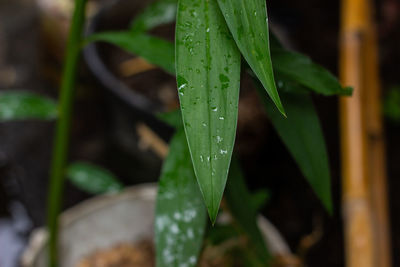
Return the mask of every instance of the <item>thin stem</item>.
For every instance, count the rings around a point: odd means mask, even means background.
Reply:
[[[50,185],[48,195],[48,200],[47,221],[50,234],[49,243],[49,266],[53,267],[57,266],[58,252],[57,254],[58,232],[58,216],[60,212],[64,185],[64,174],[68,150],[69,140],[70,125],[75,84],[77,68],[81,46],[82,37],[85,18],[85,10],[86,0],[75,0],[75,7],[67,45],[65,62],[60,89],[59,106],[59,116],[57,121],[54,144],[50,178]]]

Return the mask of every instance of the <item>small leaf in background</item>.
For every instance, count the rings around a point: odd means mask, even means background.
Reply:
[[[251,244],[254,244],[258,257],[266,263],[270,260],[270,255],[265,244],[263,237],[257,225],[257,209],[254,204],[253,197],[248,190],[243,177],[238,161],[233,158],[225,195],[225,196],[229,209],[235,220],[240,226],[245,233],[249,236]]]
[[[215,221],[225,186],[233,148],[236,132],[240,76],[240,54],[230,34],[216,1],[179,0],[176,33],[176,62],[178,91],[184,124],[195,172],[212,222]]]
[[[19,120],[32,119],[49,120],[57,118],[57,102],[47,97],[36,94],[30,92],[22,91],[13,91],[9,90],[7,91],[0,91],[0,121],[6,121]]]
[[[152,29],[158,26],[174,22],[176,18],[177,0],[159,0],[152,3],[146,8],[139,15],[135,17],[131,24],[131,32],[144,32]]]
[[[337,78],[334,76],[327,70],[319,65],[312,62],[310,58],[301,54],[282,49],[275,48],[271,50],[273,66],[277,74],[283,75],[287,78],[291,79],[317,93],[329,96],[330,95],[351,95],[351,91],[347,88],[342,88]]]
[[[219,5],[231,32],[242,54],[253,71],[262,84],[280,112],[285,116],[285,112],[282,104],[275,84],[269,46],[269,32],[265,0],[218,0]]]
[[[255,81],[258,90],[265,105],[269,117],[273,125],[281,139],[295,160],[303,174],[312,187],[317,196],[318,196],[329,213],[332,213],[331,186],[331,180],[329,162],[324,139],[322,131],[318,117],[310,96],[306,94],[281,93],[282,98],[289,118],[284,119],[274,108],[272,103],[263,96],[263,92],[259,83]]]
[[[203,202],[202,196],[198,186],[191,161],[186,139],[183,129],[177,131],[170,144],[169,153],[165,161],[162,169],[157,198],[155,221],[156,266],[160,267],[179,266],[196,266],[199,253],[203,244],[203,239],[207,221],[206,219],[207,215],[206,208]]]
[[[123,189],[123,186],[118,180],[112,173],[105,169],[92,164],[87,163],[83,162],[75,162],[68,166],[66,174],[68,179],[77,187],[83,191],[93,194],[114,193],[119,191]]]
[[[277,85],[280,92],[292,94],[308,94],[310,91],[307,87],[300,85],[294,81],[289,78],[286,77],[280,73],[278,73],[274,76],[276,76]]]
[[[110,43],[115,45],[128,52],[143,58],[150,63],[159,66],[167,72],[171,74],[175,74],[175,66],[174,59],[175,49],[172,43],[162,39],[141,33],[132,33],[128,31],[122,31],[120,32],[105,32],[93,34],[87,38],[86,42],[101,41]]]
[[[384,115],[388,118],[393,122],[400,123],[400,87],[393,87],[388,90],[388,91],[384,99],[384,103],[383,105],[384,111]]]

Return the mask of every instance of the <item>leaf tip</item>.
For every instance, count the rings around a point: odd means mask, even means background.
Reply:
[[[284,117],[285,118],[287,118],[287,115],[284,109],[282,104],[280,102],[280,105],[277,105],[277,107],[280,112]]]
[[[209,207],[208,210],[209,217],[212,224],[212,226],[214,226],[216,222],[219,210],[219,205],[215,205],[215,202],[213,206],[214,207]]]
[[[271,95],[270,93],[270,96],[272,100],[276,107],[282,115],[286,118],[287,118],[287,115],[284,108],[280,98],[278,94],[276,95]]]
[[[215,225],[218,213],[218,209],[216,212],[212,211],[211,213],[209,210],[209,214],[210,220],[211,222],[213,227]]]

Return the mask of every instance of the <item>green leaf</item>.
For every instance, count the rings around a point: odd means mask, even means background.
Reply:
[[[248,190],[238,162],[237,160],[233,159],[232,161],[231,168],[227,185],[225,196],[228,206],[235,220],[241,228],[249,237],[258,255],[264,262],[268,262],[270,256],[261,233],[258,227],[256,219],[257,219],[257,207],[253,203],[253,197]]]
[[[301,171],[327,210],[332,213],[331,189],[330,184],[331,179],[330,174],[329,162],[324,139],[322,131],[318,117],[310,96],[307,94],[280,93],[288,115],[287,119],[282,118],[278,112],[273,108],[273,104],[264,97],[260,84],[256,81],[262,100],[263,100],[269,117],[279,136],[297,163]]]
[[[274,70],[279,74],[285,77],[293,80],[317,93],[329,96],[330,95],[335,95],[339,94],[343,95],[347,95],[351,94],[351,90],[342,87],[336,77],[332,75],[329,71],[319,65],[312,62],[310,58],[301,54],[283,49],[275,48],[271,50],[272,54],[272,59]],[[278,86],[279,88],[279,81]]]
[[[231,32],[242,54],[255,74],[261,82],[280,112],[285,116],[285,112],[280,99],[276,88],[271,60],[269,45],[269,32],[265,0],[218,0],[219,5]]]
[[[131,31],[136,33],[139,32],[144,32],[152,29],[158,26],[174,22],[176,18],[177,0],[159,0],[152,3],[137,16],[134,19],[131,24]]]
[[[67,178],[77,187],[83,191],[93,194],[114,193],[119,191],[123,189],[123,186],[113,174],[107,170],[89,163],[81,162],[76,162],[69,165],[66,172]]]
[[[0,91],[0,121],[8,121],[17,120],[34,119],[49,120],[57,118],[57,103],[53,100],[47,97],[32,93],[24,91],[13,91],[10,90],[6,91]]]
[[[206,204],[211,221],[215,222],[225,186],[232,153],[236,131],[240,76],[240,54],[227,28],[216,1],[188,0],[179,0],[176,33],[176,62],[178,91],[184,124],[196,176]]]
[[[183,129],[178,131],[172,139],[170,146],[169,153],[164,163],[161,175],[157,197],[155,226],[156,260],[156,266],[160,267],[167,266],[196,266],[198,255],[202,247],[204,234],[207,221],[206,219],[207,213],[203,201],[201,193],[197,184],[190,157],[185,134]]]
[[[174,53],[174,46],[172,43],[159,38],[140,33],[135,34],[128,31],[122,31],[120,32],[105,32],[93,34],[87,38],[86,42],[101,41],[113,44],[130,53],[134,54],[143,58],[149,62],[162,68],[170,74],[175,74]]]

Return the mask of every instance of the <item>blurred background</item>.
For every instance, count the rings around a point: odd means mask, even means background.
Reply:
[[[136,128],[137,123],[145,123],[164,139],[168,140],[173,130],[156,120],[151,114],[156,110],[168,110],[178,106],[174,79],[157,69],[131,76],[121,71],[120,65],[130,57],[113,47],[107,45],[87,46],[80,66],[71,137],[70,158],[74,160],[84,160],[96,163],[111,170],[127,185],[158,181],[162,161],[152,150],[143,145]],[[343,226],[341,208],[340,149],[339,134],[338,101],[336,97],[314,97],[326,138],[331,165],[334,202],[334,215],[328,216],[304,179],[295,163],[268,122],[267,118],[259,104],[256,95],[242,88],[243,94],[240,104],[238,134],[236,148],[239,154],[250,188],[268,188],[272,197],[262,213],[273,222],[288,242],[292,250],[304,256],[307,266],[314,267],[344,266]],[[54,128],[54,122],[32,121],[0,123],[0,267],[17,267],[19,255],[26,245],[31,230],[45,223],[47,189]],[[11,89],[22,89],[43,94],[56,99],[61,75],[64,49],[72,5],[72,0],[0,0],[0,90]],[[400,266],[400,255],[394,251],[400,251],[400,230],[395,226],[400,224],[400,195],[394,192],[400,188],[400,83],[399,73],[400,51],[400,2],[396,0],[375,0],[379,47],[379,65],[384,97],[383,107],[386,144],[391,234],[394,266]],[[313,60],[337,74],[338,70],[338,58],[340,1],[330,0],[320,1],[268,0],[269,22],[287,46],[310,56]],[[149,2],[143,1],[118,0],[122,2],[136,2],[104,13],[111,0],[89,2],[88,31],[92,32],[101,29],[123,29],[137,12]],[[92,196],[67,183],[64,209]],[[154,33],[168,39],[173,40],[173,26],[157,28]],[[144,99],[125,94],[127,90],[135,90],[145,95]],[[311,246],[305,243],[310,234],[312,238]]]

